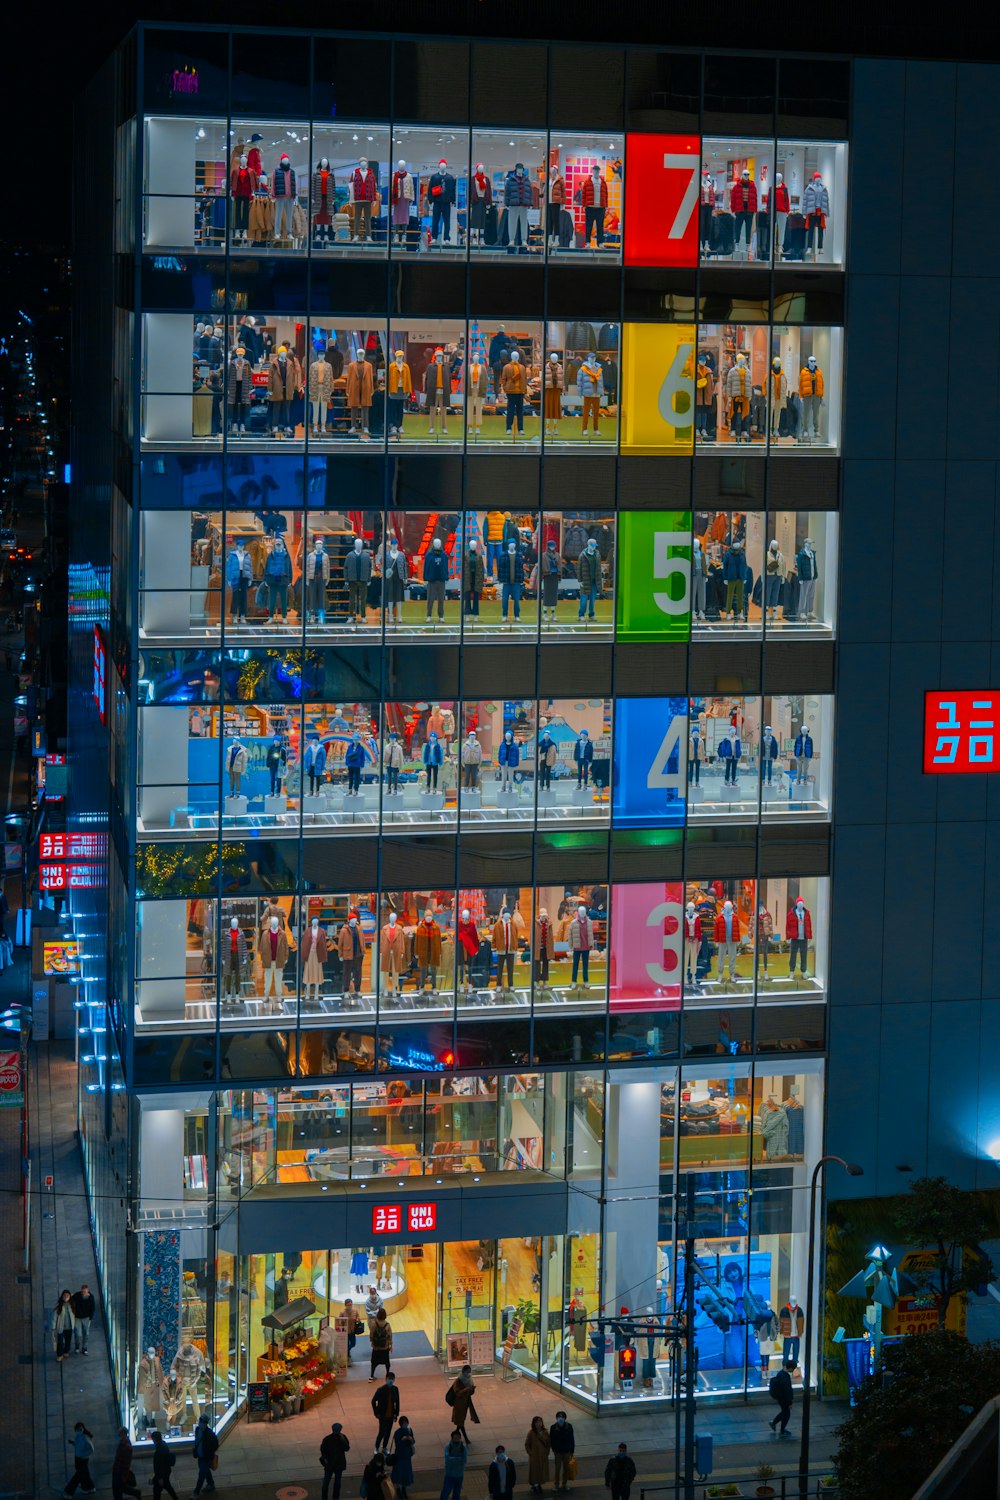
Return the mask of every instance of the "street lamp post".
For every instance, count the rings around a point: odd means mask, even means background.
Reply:
[[[856,1177],[864,1176],[863,1167],[832,1154],[823,1157],[817,1162],[811,1176],[807,1279],[804,1330],[806,1365],[806,1377],[803,1384],[799,1470],[799,1496],[806,1496],[808,1492],[808,1474],[810,1458],[810,1411],[811,1401],[810,1384],[811,1374],[810,1365],[814,1284],[817,1189],[821,1172],[828,1163],[835,1162],[842,1166],[849,1175]]]

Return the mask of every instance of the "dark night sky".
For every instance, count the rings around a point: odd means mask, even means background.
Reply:
[[[350,12],[360,29],[521,38],[550,37],[581,41],[622,41],[741,50],[829,51],[993,60],[998,56],[999,28],[980,19],[986,12],[976,7],[951,8],[945,25],[939,8],[915,6],[906,0],[740,0],[514,0],[367,0]],[[60,171],[61,158],[74,145],[70,121],[76,93],[137,18],[190,23],[194,28],[207,22],[314,27],[319,19],[316,6],[289,0],[279,8],[270,0],[243,0],[214,5],[202,0],[152,0],[141,7],[69,7],[58,13],[35,11],[30,3],[12,7],[5,25],[6,56],[23,60],[7,70],[8,115],[19,121],[18,150],[27,151],[27,192],[15,194],[15,203],[27,205],[23,219],[7,219],[29,243],[57,246],[69,243],[71,173]]]

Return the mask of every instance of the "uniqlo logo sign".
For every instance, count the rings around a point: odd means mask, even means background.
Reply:
[[[402,1211],[400,1205],[375,1206],[372,1211],[372,1232],[379,1235],[397,1233],[401,1230],[402,1218]]]
[[[685,135],[635,133],[626,137],[624,228],[624,263],[631,266],[656,266],[693,267],[698,263],[698,216],[700,137]]]
[[[924,757],[924,773],[941,774],[988,772],[1000,770],[1000,756],[995,730],[1000,691],[987,690],[954,692],[935,690],[925,694]]]
[[[433,1231],[436,1227],[436,1205],[431,1203],[413,1204],[408,1206],[408,1231]]]

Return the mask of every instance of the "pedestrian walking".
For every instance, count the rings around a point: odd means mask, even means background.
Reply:
[[[785,1361],[781,1369],[769,1381],[769,1393],[779,1406],[779,1413],[768,1423],[772,1432],[777,1431],[779,1437],[787,1436],[787,1428],[794,1397],[791,1374],[795,1367],[794,1361]]]
[[[395,1384],[395,1375],[390,1371],[386,1377],[386,1382],[373,1395],[371,1405],[378,1422],[378,1431],[375,1446],[376,1450],[387,1451],[392,1428],[400,1413],[400,1396]]]
[[[193,1493],[194,1497],[198,1496],[203,1488],[211,1492],[216,1488],[213,1471],[217,1468],[218,1438],[211,1426],[207,1414],[201,1414],[196,1428],[193,1452],[197,1462],[198,1470],[197,1479]]]
[[[152,1488],[153,1500],[161,1500],[161,1496],[165,1493],[173,1500],[178,1500],[170,1475],[176,1461],[176,1456],[167,1445],[158,1429],[154,1428],[152,1432],[153,1451],[152,1458],[153,1467],[152,1476]]]
[[[132,1467],[132,1456],[133,1450],[126,1426],[121,1426],[118,1430],[119,1439],[113,1461],[111,1475],[111,1484],[113,1500],[122,1500],[122,1496],[129,1495],[137,1500],[141,1500],[141,1496]]]
[[[461,1500],[461,1495],[467,1459],[467,1447],[457,1430],[452,1432],[451,1437],[444,1450],[444,1477],[440,1500]]]
[[[412,1456],[415,1450],[415,1436],[406,1416],[401,1415],[394,1439],[392,1462],[390,1476],[396,1488],[399,1500],[408,1500],[408,1487],[414,1483]]]
[[[376,1380],[375,1370],[384,1365],[387,1376],[391,1371],[391,1358],[393,1334],[384,1306],[379,1308],[375,1320],[370,1326],[371,1355],[369,1384]]]
[[[74,1331],[74,1349],[84,1355],[88,1354],[89,1331],[96,1309],[96,1300],[86,1284],[82,1284],[78,1292],[73,1295],[71,1302],[75,1322]]]
[[[370,1286],[368,1295],[363,1305],[363,1310],[368,1323],[369,1337],[371,1335],[378,1312],[383,1306],[383,1300],[375,1286]]]
[[[364,1468],[361,1484],[361,1492],[366,1500],[384,1500],[384,1492],[383,1483],[386,1476],[385,1465],[385,1455],[377,1450]]]
[[[533,1419],[525,1440],[525,1450],[528,1455],[528,1479],[533,1494],[540,1494],[544,1485],[549,1482],[549,1454],[551,1445],[550,1436],[541,1416],[536,1415]]]
[[[510,1500],[513,1495],[516,1482],[516,1470],[513,1461],[509,1458],[503,1445],[498,1445],[488,1471],[488,1490],[491,1500]]]
[[[347,1327],[347,1360],[348,1364],[353,1362],[351,1357],[352,1351],[356,1345],[358,1330],[363,1326],[354,1307],[352,1298],[346,1298],[344,1304],[344,1316]]]
[[[624,1442],[619,1444],[617,1452],[609,1461],[605,1470],[605,1486],[610,1489],[612,1500],[629,1500],[631,1486],[636,1476],[636,1467],[627,1450],[627,1446]]]
[[[342,1423],[336,1422],[332,1424],[330,1433],[323,1438],[320,1449],[320,1461],[324,1475],[320,1500],[339,1500],[341,1492],[342,1478],[345,1471],[350,1443],[343,1431]]]
[[[57,1362],[61,1362],[71,1353],[75,1319],[72,1308],[72,1296],[67,1288],[61,1292],[53,1311],[52,1322],[52,1335]]]
[[[473,1423],[478,1424],[480,1420],[473,1404],[473,1398],[476,1388],[472,1375],[471,1365],[465,1364],[446,1394],[446,1401],[452,1407],[454,1427],[461,1435],[467,1446],[472,1446],[465,1425],[470,1415]]]
[[[554,1482],[556,1493],[567,1493],[569,1480],[575,1476],[575,1437],[573,1425],[569,1422],[565,1410],[556,1413],[556,1419],[549,1431],[552,1452],[554,1457]]]
[[[74,1433],[69,1442],[73,1449],[74,1457],[74,1473],[65,1487],[63,1493],[66,1498],[72,1496],[78,1488],[85,1494],[93,1494],[96,1488],[90,1472],[89,1464],[94,1452],[93,1435],[82,1422],[77,1422],[74,1427]]]

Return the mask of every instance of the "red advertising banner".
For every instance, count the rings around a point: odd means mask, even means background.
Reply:
[[[700,137],[688,135],[629,133],[626,138],[624,233],[624,263],[628,266],[656,266],[695,267],[698,261],[698,207],[700,156]]]
[[[949,774],[1000,771],[1000,742],[995,732],[1000,690],[957,691],[933,690],[925,694],[924,749],[924,772],[930,774]]]

